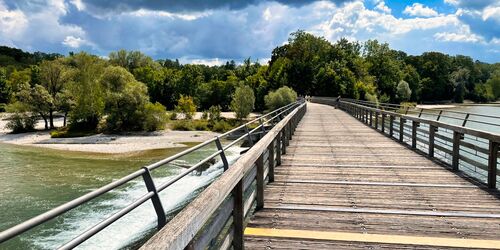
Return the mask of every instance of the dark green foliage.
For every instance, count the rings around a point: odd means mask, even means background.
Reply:
[[[280,88],[275,91],[273,91],[269,92],[269,94],[265,96],[265,101],[267,109],[271,111],[277,109],[293,102],[297,100],[297,94],[294,90],[290,88],[285,86]]]
[[[34,130],[38,117],[29,111],[29,107],[21,102],[14,102],[6,107],[6,111],[12,113],[7,124],[6,123],[6,128],[12,130],[12,133],[20,133],[32,131]]]

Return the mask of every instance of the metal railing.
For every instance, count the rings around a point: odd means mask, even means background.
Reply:
[[[332,98],[318,97],[313,97],[311,101],[335,106],[345,111],[364,123],[387,136],[423,153],[429,157],[437,160],[450,167],[455,171],[460,171],[493,189],[497,187],[498,183],[499,156],[500,134],[468,127],[464,125],[456,125],[444,122],[440,120],[429,119],[400,112],[396,109],[388,109],[362,101],[344,100],[338,101]],[[483,114],[482,117],[490,117]]]
[[[415,116],[422,117],[439,121],[444,119],[448,119],[448,122],[459,125],[464,127],[469,124],[477,125],[486,125],[488,130],[497,131],[500,133],[500,116],[458,111],[454,110],[439,108],[424,108],[416,106],[374,102],[354,99],[342,98],[342,101],[359,104],[365,106],[398,113]]]
[[[306,112],[306,103],[303,103],[275,126],[244,155],[235,162],[228,171],[224,172],[219,178],[208,186],[205,190],[147,242],[140,249],[234,249],[239,250],[244,249],[243,236],[245,225],[251,216],[253,210],[258,210],[264,208],[264,188],[266,184],[274,181],[275,167],[281,166],[281,155],[286,153],[286,147],[290,145],[290,141],[299,122]]]
[[[58,248],[60,249],[70,249],[75,247],[82,243],[147,201],[151,199],[157,218],[157,227],[159,229],[166,225],[167,220],[163,205],[159,197],[159,193],[186,176],[192,173],[203,165],[219,157],[223,165],[225,171],[229,169],[229,163],[226,157],[225,151],[239,142],[247,140],[252,147],[257,139],[262,138],[267,131],[277,123],[298,107],[304,104],[304,100],[299,100],[257,118],[240,126],[218,136],[179,153],[150,165],[144,167],[130,174],[104,186],[46,212],[15,226],[8,229],[0,233],[0,243],[4,242],[26,232],[35,227],[51,220],[69,211],[130,182],[141,176],[148,191],[117,212],[89,228],[79,235]],[[163,183],[159,184],[154,182],[151,172],[175,160],[205,147],[214,143],[216,146],[217,150],[197,163],[189,167],[183,172]],[[243,135],[224,146],[221,140],[238,131],[243,131]]]

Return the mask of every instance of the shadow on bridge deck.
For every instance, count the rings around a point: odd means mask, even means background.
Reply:
[[[309,103],[307,112],[297,128],[286,154],[282,158],[282,165],[275,168],[275,182],[269,183],[265,189],[264,208],[255,213],[245,231],[245,249],[294,249],[298,248],[323,249],[349,249],[358,248],[407,249],[500,248],[500,200],[498,194],[481,189],[465,176],[452,171],[373,130],[344,112],[325,105]]]

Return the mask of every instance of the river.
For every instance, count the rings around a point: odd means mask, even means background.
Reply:
[[[1,231],[17,224],[111,182],[132,172],[143,166],[181,151],[186,148],[156,150],[127,155],[117,155],[95,154],[62,151],[24,146],[17,146],[0,143],[0,227]],[[94,200],[26,233],[0,245],[0,249],[52,249],[70,240],[91,226],[132,202],[147,191],[141,179],[137,180]],[[148,201],[78,247],[80,249],[120,249],[133,248],[142,242],[153,232],[156,225],[156,217],[152,204]],[[189,175],[160,193],[165,211],[171,216],[222,172],[220,164],[216,164],[200,173]],[[166,166],[151,172],[157,184],[162,183],[184,170],[182,167]],[[215,151],[215,146],[210,146],[178,159],[177,164],[191,164],[197,162]],[[233,162],[238,156],[241,148],[237,147],[229,151],[228,159]]]

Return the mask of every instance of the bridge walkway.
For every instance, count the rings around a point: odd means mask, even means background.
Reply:
[[[301,121],[287,150],[287,154],[282,156],[282,165],[275,168],[275,181],[267,185],[264,194],[264,208],[256,212],[247,225],[244,236],[246,249],[409,249],[500,248],[500,195],[495,191],[489,191],[463,175],[452,171],[370,128],[344,112],[325,105],[309,103],[307,113]]]

